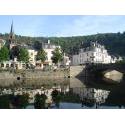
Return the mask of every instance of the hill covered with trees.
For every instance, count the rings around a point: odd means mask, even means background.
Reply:
[[[33,46],[37,49],[40,50],[42,46],[42,43],[47,42],[48,39],[52,40],[51,41],[51,43],[53,43],[62,47],[63,51],[69,54],[73,54],[78,52],[79,48],[81,48],[85,46],[87,44],[92,41],[98,41],[98,43],[105,45],[105,46],[109,53],[116,55],[118,55],[125,56],[125,32],[121,33],[109,33],[99,34],[84,36],[65,37],[30,37],[17,35],[15,36],[16,40],[16,42],[20,44],[22,43]],[[7,40],[8,40],[8,38],[9,34],[0,34],[0,38]]]

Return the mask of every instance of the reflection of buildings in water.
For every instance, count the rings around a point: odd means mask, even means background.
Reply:
[[[73,93],[74,93],[79,95],[82,101],[91,102],[101,104],[101,103],[105,103],[106,99],[108,98],[109,92],[109,91],[99,89],[91,88],[74,88],[72,89]]]
[[[67,79],[64,85],[63,83],[61,84],[51,84],[51,86],[45,87],[45,84],[42,88],[42,85],[39,89],[39,86],[38,89],[32,88],[23,88],[19,87],[21,88],[9,89],[11,88],[6,89],[2,89],[0,92],[1,95],[8,94],[12,94],[13,92],[16,96],[18,94],[22,95],[24,93],[28,93],[30,97],[30,103],[33,103],[34,101],[34,97],[37,93],[42,94],[46,94],[47,98],[48,96],[47,102],[50,102],[50,104],[52,100],[51,95],[52,91],[55,89],[59,91],[64,93],[64,94],[69,92],[70,90],[75,94],[79,95],[81,99],[81,100],[86,101],[90,101],[94,103],[95,103],[95,102],[100,104],[105,102],[105,101],[109,94],[109,91],[98,89],[90,88],[86,88],[85,84],[83,83],[84,82],[75,78],[73,78],[68,81],[71,81],[67,83]]]
[[[0,88],[0,95],[8,95],[9,94],[20,95],[27,94],[25,93],[29,94],[29,99],[30,97],[29,102],[30,103],[34,103],[35,95],[39,93],[40,94],[45,94],[47,97],[47,101],[46,99],[47,103],[51,103],[52,102],[52,98],[51,95],[52,91],[56,89],[57,91],[65,93],[69,92],[69,85],[56,85],[54,86],[49,87],[51,88],[46,88],[42,87],[38,89],[28,88],[20,88],[22,87],[18,88],[12,88],[14,89],[6,88]]]
[[[70,79],[70,91],[71,89],[73,93],[79,95],[82,101],[86,102],[95,103],[102,104],[100,103],[105,103],[106,99],[108,98],[109,92],[110,91],[100,89],[90,88],[86,87],[85,84],[84,80],[81,81],[81,80],[74,78],[72,79]]]

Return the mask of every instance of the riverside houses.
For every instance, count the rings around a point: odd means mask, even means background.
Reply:
[[[53,51],[57,48],[59,48],[61,51],[61,47],[56,45],[51,44],[49,39],[46,43],[42,43],[42,48],[40,49],[42,49],[46,52],[47,56],[47,57],[44,63],[41,62],[41,60],[36,60],[36,55],[37,57],[38,50],[36,50],[31,46],[29,46],[23,43],[22,44],[18,44],[15,37],[13,25],[13,21],[11,25],[11,26],[8,40],[6,46],[8,47],[10,54],[9,60],[7,61],[0,62],[0,67],[3,69],[12,69],[10,68],[19,69],[24,69],[28,67],[29,68],[31,67],[37,69],[42,69],[47,66],[52,67],[53,65],[52,59],[51,59],[53,55]],[[18,61],[17,56],[18,55],[14,55],[13,52],[17,46],[18,49],[19,48],[25,48],[28,52],[29,58],[28,63],[22,62],[23,61]],[[60,63],[64,65],[62,66],[69,66],[70,64],[70,62],[69,57],[64,54],[63,59],[64,60]],[[0,49],[5,45],[6,41],[2,39],[0,39]],[[16,53],[18,53],[17,50]]]
[[[91,42],[90,45],[90,46],[82,48],[83,49],[80,49],[78,54],[72,56],[72,65],[79,65],[84,64],[97,63],[106,64],[111,63],[115,63],[115,62],[123,59],[121,57],[117,57],[119,58],[113,56],[113,57],[110,55],[109,54],[103,45],[98,44],[100,43],[95,42]]]

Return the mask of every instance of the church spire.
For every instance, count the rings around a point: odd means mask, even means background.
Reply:
[[[10,51],[16,44],[15,43],[15,37],[13,25],[13,21],[12,20],[11,28],[10,28],[9,41],[9,47]]]
[[[12,22],[10,32],[9,37],[9,41],[12,42],[15,38],[14,30],[13,25],[13,20]]]

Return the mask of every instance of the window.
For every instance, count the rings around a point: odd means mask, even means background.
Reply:
[[[11,64],[11,67],[14,67],[14,64]]]
[[[1,67],[4,67],[4,64],[2,62]]]
[[[6,68],[10,67],[9,66],[9,64],[6,64]]]

